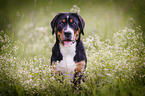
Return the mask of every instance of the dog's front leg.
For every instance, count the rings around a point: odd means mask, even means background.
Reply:
[[[74,71],[75,71],[74,77],[74,81],[72,82],[74,82],[74,86],[78,86],[81,82],[83,75],[83,73],[82,72],[85,67],[85,61],[86,60],[82,61],[76,63],[76,67]]]

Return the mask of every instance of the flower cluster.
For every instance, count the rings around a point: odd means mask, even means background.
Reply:
[[[89,37],[84,40],[86,48],[86,51],[88,59],[87,72],[86,71],[88,81],[91,81],[93,78],[96,82],[100,83],[99,80],[102,82],[102,81],[112,85],[112,82],[121,78],[122,80],[126,80],[126,82],[128,82],[132,80],[139,79],[142,81],[144,77],[144,71],[145,61],[144,63],[145,57],[145,51],[144,40],[142,37],[142,32],[140,29],[140,27],[137,27],[136,30],[125,28],[125,29],[115,33],[113,39],[112,44],[110,40],[101,41],[100,39],[101,39],[98,35],[92,36]],[[90,82],[88,82],[84,87],[89,86]]]
[[[73,6],[70,10],[70,12],[73,12],[80,13],[80,9],[77,5],[73,5]]]

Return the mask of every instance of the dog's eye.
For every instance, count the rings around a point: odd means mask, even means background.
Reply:
[[[73,24],[72,22],[72,26],[76,26],[76,25],[75,21]]]
[[[65,24],[62,22],[60,22],[59,25],[63,26]]]

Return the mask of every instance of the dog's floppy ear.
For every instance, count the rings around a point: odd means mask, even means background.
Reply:
[[[80,22],[80,30],[83,35],[84,35],[84,31],[83,30],[85,26],[85,22],[81,16],[77,13],[76,14]]]
[[[55,29],[54,29],[56,25],[56,23],[58,19],[62,14],[63,13],[58,13],[51,22],[52,34],[53,35],[55,31]]]

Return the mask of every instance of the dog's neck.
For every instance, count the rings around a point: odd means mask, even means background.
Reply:
[[[65,58],[74,58],[76,51],[76,42],[72,43],[70,46],[66,47],[62,46],[64,45],[59,44],[60,46],[60,51],[64,59]]]

